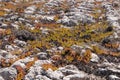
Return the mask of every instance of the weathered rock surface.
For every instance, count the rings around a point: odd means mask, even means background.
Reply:
[[[1,75],[3,79],[6,80],[15,80],[16,76],[17,76],[17,72],[15,68],[9,67],[11,68],[7,68],[1,69],[0,73],[0,77]]]
[[[120,80],[120,0],[0,0],[0,80]]]

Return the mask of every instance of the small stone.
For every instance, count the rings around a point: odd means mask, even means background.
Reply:
[[[92,53],[91,57],[92,55],[91,61],[94,62],[98,62],[99,61],[99,57],[94,53]]]
[[[6,45],[5,48],[7,51],[11,51],[16,50],[12,47],[14,46],[8,45]]]
[[[107,38],[105,38],[104,40],[103,38],[102,44],[104,45],[112,42],[111,41],[111,40]]]
[[[78,74],[81,72],[77,69],[77,67],[73,65],[67,65],[67,66],[59,68],[58,70],[62,72],[63,74],[67,76],[67,75],[71,75]]]
[[[69,75],[64,77],[63,80],[81,80],[87,77],[87,73],[86,75],[84,72],[80,74]]]
[[[82,53],[80,52],[84,49],[83,48],[82,46],[74,45],[70,47],[75,51],[77,52],[75,53]]]
[[[41,52],[37,54],[38,58],[38,59],[43,60],[49,59],[48,58],[48,53],[42,52]]]
[[[0,80],[4,80],[6,80],[2,78],[4,77],[0,76]]]
[[[41,20],[42,23],[47,23],[56,22],[54,20],[54,16],[43,16]]]
[[[120,80],[120,77],[119,77],[115,75],[110,75],[109,78],[109,80]]]
[[[52,80],[47,77],[42,75],[37,75],[35,79],[36,80]]]
[[[64,48],[60,46],[61,47],[58,47],[59,50],[63,50]]]
[[[18,57],[16,55],[12,55],[10,52],[9,54],[4,57],[4,58],[9,59],[16,59]]]
[[[55,70],[57,71],[54,71],[50,69],[49,69],[45,72],[47,72],[47,76],[54,80],[54,79],[59,80],[61,80],[63,77],[64,76],[62,72]]]
[[[115,32],[113,34],[113,38],[115,38],[115,39],[119,38],[118,34]]]
[[[17,40],[18,39],[14,40],[14,43],[18,45],[16,46],[22,47],[26,46],[26,42],[25,41]]]
[[[99,68],[95,71],[95,75],[99,76],[103,76],[101,77],[111,74],[111,71],[105,68]]]
[[[33,14],[35,12],[36,8],[37,7],[33,5],[28,7],[27,7],[24,12],[27,14]]]
[[[4,50],[0,50],[0,54],[3,58],[4,57],[9,54],[8,52]]]
[[[109,32],[113,31],[113,27],[109,26],[109,28],[108,26],[106,30],[104,31]]]
[[[51,64],[51,61],[49,60],[38,60],[36,61],[34,66],[42,66],[44,64]]]

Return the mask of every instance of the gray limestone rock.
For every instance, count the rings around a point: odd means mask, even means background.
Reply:
[[[0,76],[2,76],[4,80],[15,80],[16,76],[17,76],[17,72],[15,68],[10,67],[8,68],[0,69]]]

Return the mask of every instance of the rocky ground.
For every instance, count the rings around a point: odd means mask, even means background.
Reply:
[[[120,0],[0,0],[0,80],[120,80]]]

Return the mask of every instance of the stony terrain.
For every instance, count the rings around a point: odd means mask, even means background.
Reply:
[[[0,80],[120,80],[120,0],[0,0]]]

